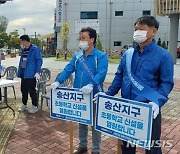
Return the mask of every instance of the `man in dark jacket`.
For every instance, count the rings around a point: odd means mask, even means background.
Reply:
[[[36,80],[38,80],[40,78],[39,73],[41,69],[42,63],[42,56],[39,48],[34,45],[30,43],[30,39],[28,35],[22,35],[20,38],[20,43],[22,48],[22,52],[19,64],[18,73],[18,77],[21,78],[21,85],[22,99],[22,103],[23,103],[20,109],[19,108],[19,112],[22,112],[27,110],[27,106],[28,94],[29,93],[32,100],[32,106],[30,110],[29,109],[29,113],[34,113],[38,111],[37,105],[38,102],[36,88]]]

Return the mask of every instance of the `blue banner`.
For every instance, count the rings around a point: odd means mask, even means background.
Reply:
[[[95,75],[93,75],[97,72],[93,72],[93,70],[91,66],[90,64],[89,66],[89,64],[85,58],[83,54],[83,51],[79,56],[78,58],[77,56],[77,61],[78,59],[80,63],[84,72],[89,75],[90,79],[93,79]],[[102,92],[103,90],[103,88],[99,85],[97,85],[99,91]]]

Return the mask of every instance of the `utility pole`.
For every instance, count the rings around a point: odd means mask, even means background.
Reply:
[[[25,33],[26,29],[24,28],[23,27],[24,34],[25,36]]]
[[[37,42],[36,41],[36,31],[35,34],[35,46]]]

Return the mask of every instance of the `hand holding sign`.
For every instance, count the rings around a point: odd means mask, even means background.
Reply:
[[[93,100],[94,103],[97,103],[97,97],[99,94],[102,95],[107,95],[103,92],[99,92],[95,94]]]
[[[59,87],[60,83],[59,82],[55,82],[51,84],[51,89],[54,90],[58,87]]]
[[[82,93],[85,94],[90,94],[93,89],[93,85],[91,84],[87,84],[87,85],[81,88],[80,91],[84,92]]]
[[[153,114],[153,119],[157,119],[156,118],[159,113],[159,107],[156,103],[152,102],[150,102],[148,103],[152,106]]]

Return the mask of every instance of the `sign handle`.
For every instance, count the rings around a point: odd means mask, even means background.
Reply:
[[[122,154],[121,146],[122,142],[119,138],[118,140],[117,147],[117,154]]]
[[[70,154],[73,154],[73,122],[69,122],[69,130],[70,144]]]

